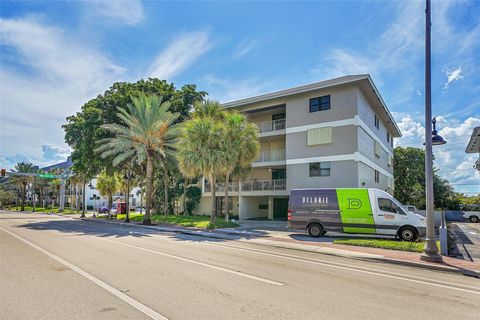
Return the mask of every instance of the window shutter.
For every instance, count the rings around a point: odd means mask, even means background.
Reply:
[[[311,129],[307,131],[307,145],[315,145],[332,143],[332,127],[324,127],[326,128],[321,128]]]
[[[379,144],[376,140],[375,142],[375,155],[379,157],[381,156],[381,152],[382,148],[380,144],[380,142]]]

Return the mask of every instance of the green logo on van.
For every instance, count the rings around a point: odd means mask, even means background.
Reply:
[[[362,206],[362,201],[360,199],[354,198],[348,198],[348,209],[360,209]]]

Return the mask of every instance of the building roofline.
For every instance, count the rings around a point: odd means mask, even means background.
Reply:
[[[310,84],[303,85],[285,89],[269,93],[246,98],[228,102],[221,104],[225,108],[232,108],[246,105],[259,102],[293,95],[307,92],[331,87],[346,84],[357,82],[364,80],[368,80],[368,82],[375,94],[378,98],[390,121],[393,125],[398,138],[402,136],[402,134],[400,130],[374,83],[369,74],[361,74],[359,75],[350,75],[322,81]]]
[[[472,130],[472,134],[466,148],[465,152],[468,153],[475,153],[480,152],[480,126],[477,127],[476,127]]]

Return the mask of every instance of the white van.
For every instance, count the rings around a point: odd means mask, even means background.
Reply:
[[[288,224],[290,228],[307,230],[311,237],[319,237],[329,231],[334,231],[348,233],[392,235],[406,241],[416,241],[425,235],[426,227],[425,220],[423,216],[409,211],[389,194],[379,189],[367,188],[350,189],[344,188],[336,189],[294,189],[290,192],[288,215]]]

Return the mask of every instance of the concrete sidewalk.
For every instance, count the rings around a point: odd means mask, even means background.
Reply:
[[[180,233],[190,235],[242,242],[287,249],[298,250],[317,253],[364,260],[398,264],[409,266],[443,271],[460,273],[470,276],[480,278],[480,263],[463,260],[450,257],[443,257],[443,263],[429,263],[420,260],[420,253],[381,249],[377,248],[362,247],[333,244],[331,239],[327,237],[315,239],[300,234],[296,234],[288,231],[269,231],[264,228],[253,231],[243,228],[237,229],[220,229],[207,231],[207,230],[164,225],[154,224],[147,226],[135,221],[128,223],[118,220],[95,219],[89,215],[85,218],[80,218],[79,215],[65,215],[55,214],[55,215],[99,223],[120,224],[124,226],[148,228],[164,232]]]

